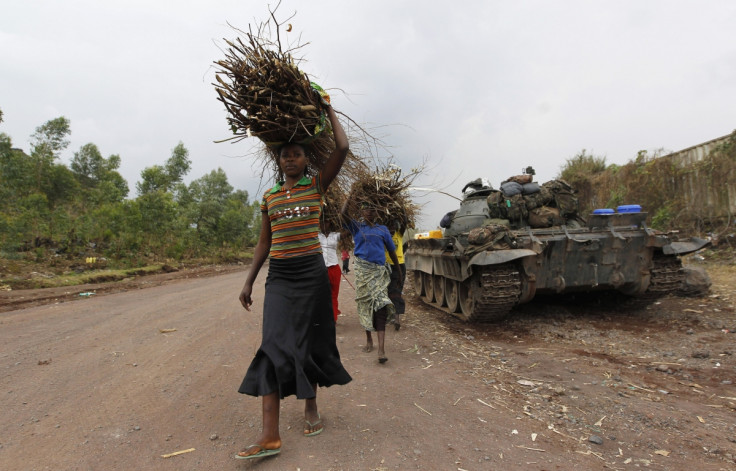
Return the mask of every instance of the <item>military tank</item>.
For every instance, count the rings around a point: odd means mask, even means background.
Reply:
[[[674,233],[665,233],[646,227],[647,214],[637,205],[625,205],[612,209],[596,210],[583,219],[578,212],[578,202],[575,190],[563,180],[553,180],[541,185],[533,181],[534,170],[529,166],[522,174],[508,179],[496,190],[487,181],[479,179],[464,185],[459,209],[446,214],[440,224],[442,230],[407,242],[405,252],[405,263],[416,294],[426,303],[466,321],[477,322],[492,322],[506,317],[514,306],[531,301],[537,294],[555,294],[599,290],[614,290],[647,303],[678,290],[685,277],[679,256],[704,248],[710,241],[701,239],[674,240]]]

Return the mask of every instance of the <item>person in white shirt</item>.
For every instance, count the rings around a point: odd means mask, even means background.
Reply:
[[[328,276],[332,293],[333,316],[336,323],[340,311],[338,308],[338,296],[342,273],[339,264],[337,253],[338,242],[340,238],[340,232],[329,232],[329,228],[325,222],[320,225],[320,232],[318,235],[322,250],[322,254],[328,271]]]

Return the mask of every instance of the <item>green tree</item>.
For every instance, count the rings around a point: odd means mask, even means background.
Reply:
[[[70,126],[67,118],[61,117],[49,121],[37,128],[31,138],[31,156],[12,148],[11,138],[3,134],[0,138],[0,174],[3,188],[0,192],[2,199],[0,203],[7,215],[4,226],[8,229],[3,238],[8,245],[19,246],[25,241],[52,238],[58,231],[58,221],[66,220],[56,208],[59,204],[72,200],[77,189],[75,180],[66,166],[56,163],[56,160],[69,143]]]
[[[59,153],[65,149],[69,144],[68,136],[71,134],[70,121],[64,117],[60,117],[48,121],[44,124],[36,128],[35,132],[31,137],[31,143],[34,151],[45,155],[49,155],[53,158],[59,157]]]
[[[144,168],[141,173],[141,181],[136,184],[137,191],[140,196],[159,191],[166,192],[169,187],[169,179],[163,166],[155,165],[155,166]]]
[[[83,186],[88,187],[94,187],[100,182],[108,170],[108,162],[102,155],[96,145],[91,142],[82,146],[79,151],[75,153],[70,165],[72,171]]]
[[[55,160],[59,157],[61,152],[69,145],[68,137],[71,133],[69,120],[64,117],[60,117],[49,121],[37,128],[31,138],[31,163],[34,169],[33,174],[35,178],[35,190],[42,193],[44,188],[49,188],[53,186],[52,182],[50,181],[52,177],[51,172]]]
[[[189,151],[184,147],[183,143],[180,142],[172,151],[171,157],[167,160],[164,166],[156,165],[144,169],[141,174],[141,181],[136,184],[138,194],[141,195],[157,191],[169,192],[173,190],[176,184],[181,182],[184,176],[189,172],[191,165],[191,161],[189,158]]]
[[[221,243],[226,243],[232,247],[241,248],[247,246],[252,246],[256,243],[259,236],[260,228],[260,203],[256,201],[250,204],[248,202],[248,193],[242,190],[238,190],[227,199],[225,210],[222,215],[219,225],[218,234]]]
[[[219,168],[196,180],[192,181],[186,191],[182,193],[181,199],[186,201],[186,208],[190,223],[195,229],[199,238],[209,244],[222,239],[218,235],[219,224],[226,207],[226,203],[234,188],[228,182],[226,173]]]
[[[77,180],[86,191],[86,199],[95,206],[102,204],[122,201],[130,193],[127,183],[117,170],[121,162],[119,155],[112,155],[106,159],[102,155],[96,145],[91,142],[81,147],[79,151],[75,153],[70,166]]]
[[[0,132],[0,245],[4,250],[16,249],[20,246],[25,235],[31,232],[32,223],[20,220],[24,213],[21,199],[33,193],[34,181],[30,158],[21,151],[13,149],[11,138],[6,134]]]
[[[0,132],[0,182],[3,182],[0,186],[0,207],[10,208],[19,196],[30,194],[34,186],[33,169],[31,158],[21,151],[12,148],[12,142],[9,136]]]
[[[157,255],[165,255],[166,250],[181,234],[180,226],[177,225],[178,219],[178,209],[172,194],[160,190],[143,194],[135,199],[136,212],[140,213],[140,225],[141,233],[144,237],[144,245]]]
[[[176,147],[172,150],[172,154],[165,164],[165,170],[170,179],[172,184],[181,182],[186,174],[188,174],[191,167],[191,161],[189,157],[189,152],[185,147],[183,143],[179,142]]]
[[[96,187],[91,196],[91,201],[97,205],[107,203],[121,202],[126,198],[129,192],[127,181],[116,171],[110,171],[105,177]]]
[[[72,171],[65,164],[52,164],[47,171],[47,177],[41,189],[48,199],[51,207],[55,207],[60,204],[73,201],[78,192],[80,187]]]

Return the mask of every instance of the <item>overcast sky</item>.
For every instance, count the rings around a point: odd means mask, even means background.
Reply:
[[[304,44],[302,69],[331,91],[334,108],[376,131],[388,146],[383,152],[407,170],[426,160],[428,172],[414,183],[457,194],[466,182],[481,176],[495,185],[529,165],[535,166],[540,183],[555,178],[564,162],[583,149],[612,163],[625,164],[641,150],[677,151],[730,133],[736,128],[736,4],[731,0],[500,1],[370,0],[283,0],[276,16],[282,20],[296,13],[285,42]],[[11,0],[4,2],[0,19],[0,107],[5,115],[0,130],[27,152],[31,133],[44,122],[63,115],[71,121],[71,144],[61,158],[67,164],[83,144],[95,143],[105,157],[118,153],[123,161],[120,170],[134,194],[143,168],[165,162],[178,142],[183,142],[193,162],[188,182],[221,166],[232,185],[258,199],[268,182],[260,182],[257,162],[247,156],[259,142],[213,143],[230,136],[223,105],[215,98],[213,62],[223,58],[224,38],[234,39],[239,33],[227,24],[243,29],[267,18],[269,2],[252,0],[165,1],[155,0]],[[446,195],[416,193],[418,203],[423,204],[422,229],[433,229],[444,213],[458,204]]]

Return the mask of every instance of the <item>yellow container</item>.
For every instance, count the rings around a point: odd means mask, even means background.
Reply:
[[[431,230],[431,231],[420,233],[415,234],[415,239],[421,239],[438,238],[442,238],[442,231],[440,230]]]

